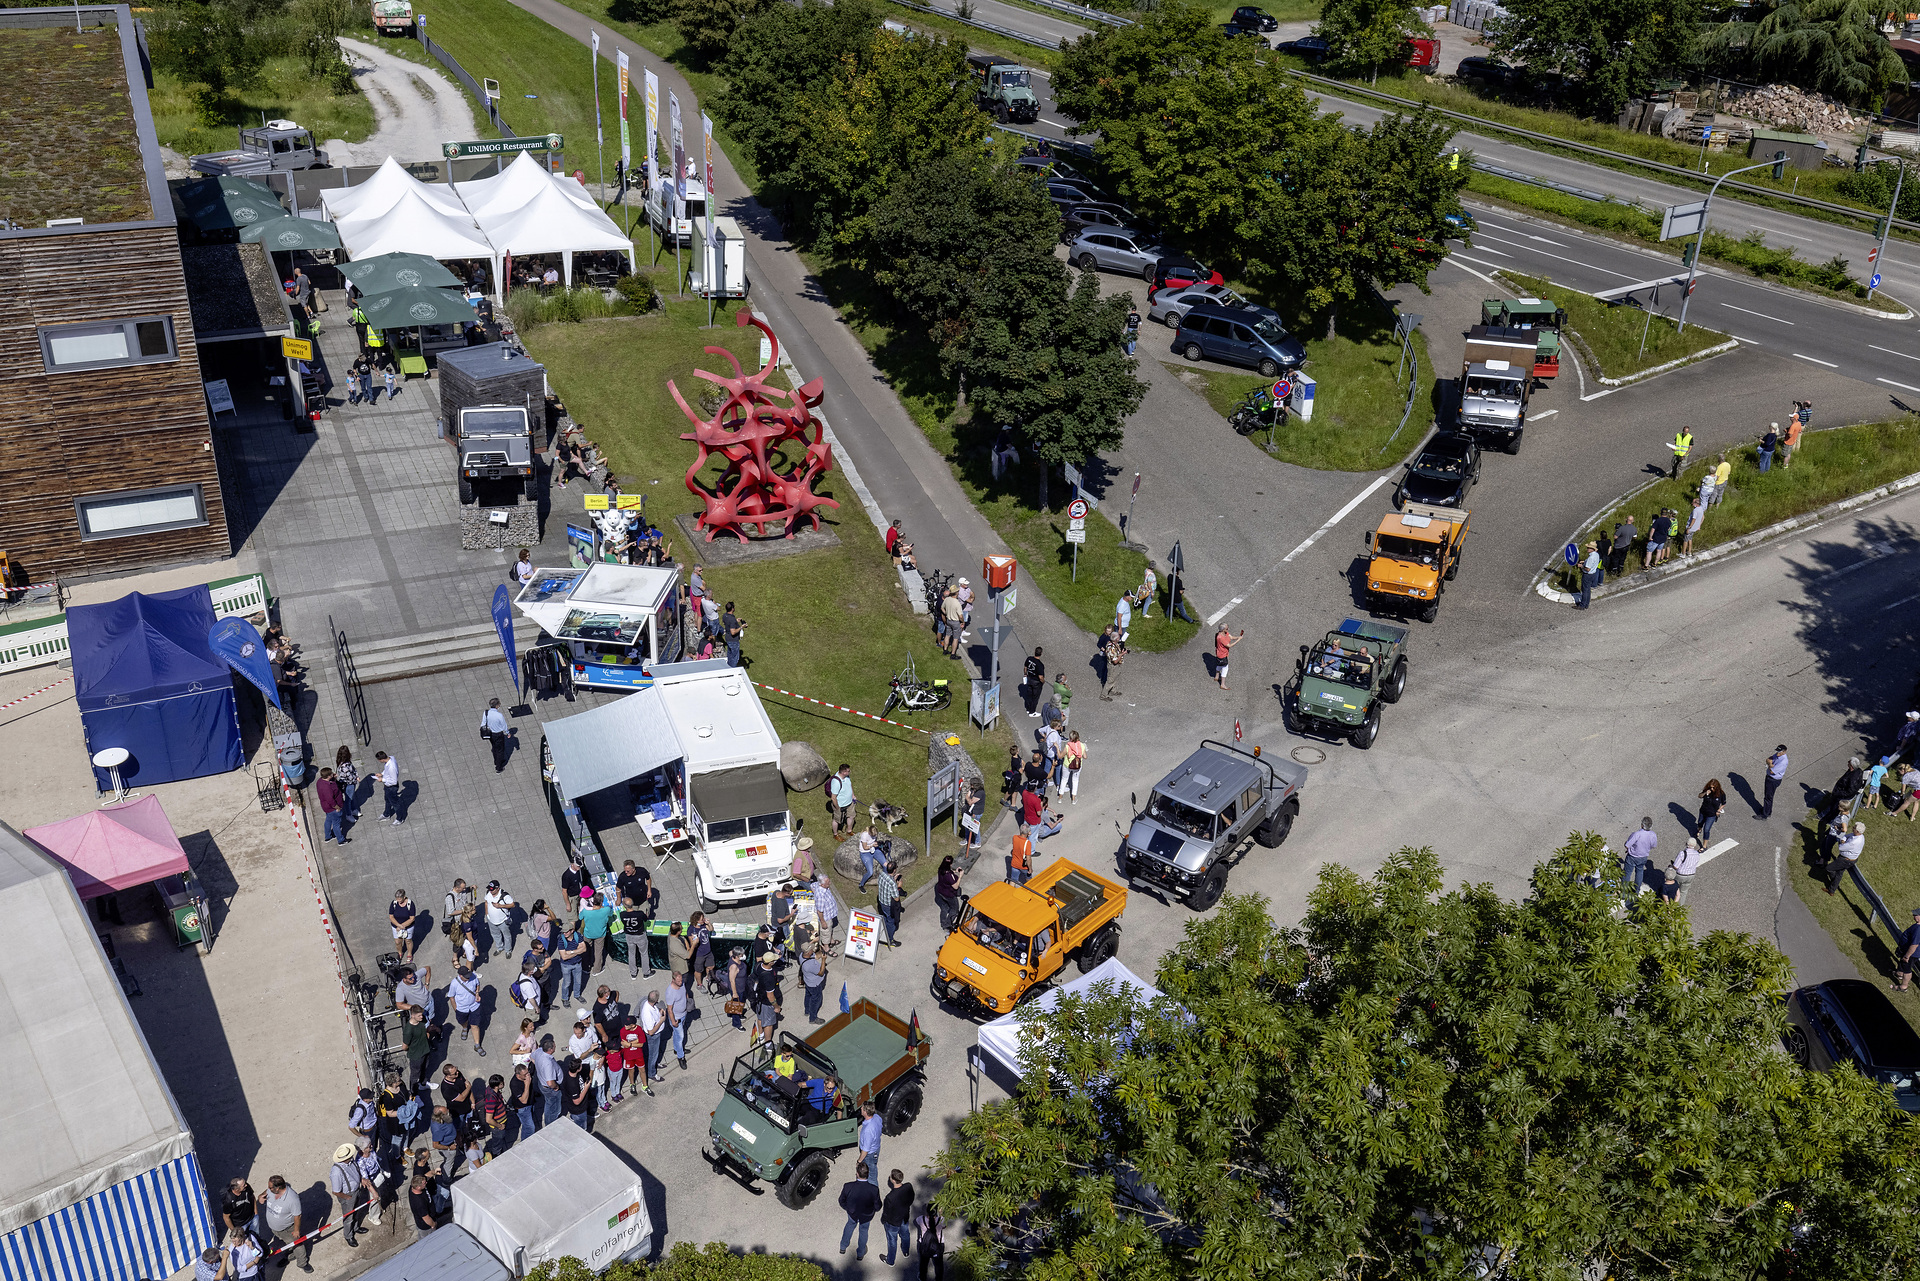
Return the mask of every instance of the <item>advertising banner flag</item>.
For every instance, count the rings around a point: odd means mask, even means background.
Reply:
[[[496,586],[491,605],[491,615],[517,692],[521,689],[520,671],[515,651],[511,597],[508,587],[504,583]]]
[[[704,111],[701,117],[703,132],[703,178],[706,194],[706,234],[705,238],[710,245],[713,241],[714,207],[714,179],[712,121]]]
[[[632,163],[628,110],[630,67],[629,54],[623,50],[617,52],[618,104],[621,156],[624,167],[630,172]]]
[[[684,202],[686,195],[686,157],[680,105],[675,94],[670,90],[668,94],[669,114],[669,145],[671,150],[674,169],[674,190],[679,201]],[[675,210],[676,218],[680,211]]]
[[[270,703],[283,710],[265,644],[259,632],[243,618],[230,617],[218,621],[210,630],[208,636],[209,647],[235,671],[257,687]]]
[[[650,175],[659,153],[659,144],[658,140],[660,84],[656,73],[651,70],[644,70],[646,152],[645,161]]]

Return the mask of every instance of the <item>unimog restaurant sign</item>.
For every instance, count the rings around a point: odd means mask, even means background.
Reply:
[[[443,155],[449,159],[468,157],[501,155],[535,151],[557,151],[563,149],[563,137],[556,132],[544,136],[521,138],[497,139],[459,142],[451,141],[443,143]]]

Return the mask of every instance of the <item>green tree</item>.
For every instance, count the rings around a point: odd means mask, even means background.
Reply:
[[[1585,880],[1617,869],[1598,836],[1582,834],[1535,868],[1530,896],[1515,904],[1478,885],[1443,893],[1440,864],[1430,850],[1401,849],[1370,879],[1338,866],[1324,868],[1299,929],[1275,926],[1261,898],[1230,896],[1213,919],[1194,921],[1157,973],[1166,1004],[1146,1014],[1112,993],[1063,1000],[1055,1011],[1030,1015],[1029,1072],[1016,1097],[969,1116],[936,1164],[942,1209],[974,1227],[973,1255],[1021,1257],[1024,1281],[1093,1277],[1311,1279],[1478,1275],[1562,1281],[1597,1275],[1747,1281],[1782,1263],[1796,1224],[1810,1231],[1794,1248],[1794,1276],[1909,1277],[1920,1252],[1920,1131],[1897,1110],[1886,1088],[1850,1072],[1801,1072],[1778,1049],[1790,966],[1770,944],[1721,931],[1696,939],[1684,908],[1647,898],[1619,913],[1617,895]]]
[[[1328,41],[1329,54],[1336,70],[1350,71],[1366,70],[1374,82],[1381,66],[1398,67],[1406,61],[1406,41],[1417,35],[1430,35],[1432,30],[1417,14],[1410,0],[1326,0],[1316,32]]]
[[[1708,30],[1707,43],[1716,48],[1745,49],[1754,75],[1790,83],[1858,105],[1880,107],[1890,86],[1908,79],[1903,62],[1877,28],[1882,10],[1862,0],[1809,0],[1805,3],[1775,2],[1756,20],[1727,21]]]
[[[1441,151],[1452,132],[1444,120],[1423,108],[1411,116],[1388,115],[1364,132],[1343,127],[1330,117],[1296,136],[1293,147],[1276,161],[1277,179],[1252,225],[1249,275],[1269,288],[1294,293],[1309,311],[1326,311],[1330,337],[1341,305],[1362,297],[1368,290],[1412,282],[1426,292],[1428,276],[1445,256],[1446,216],[1457,213],[1470,166]]]
[[[746,21],[772,8],[779,0],[670,0],[671,15],[687,46],[705,63],[714,63],[726,52],[738,28]]]
[[[875,209],[862,251],[873,277],[901,314],[920,323],[952,369],[972,322],[981,314],[981,294],[1002,291],[1057,297],[1064,295],[1065,269],[1054,254],[1060,225],[1057,211],[1026,170],[1005,164],[992,157],[955,154],[924,164],[904,175]]]
[[[1034,290],[1026,280],[994,274],[974,292],[978,314],[967,329],[957,359],[966,377],[975,423],[1017,428],[1040,463],[1038,507],[1047,509],[1049,469],[1065,463],[1077,464],[1122,444],[1126,419],[1138,408],[1147,388],[1136,375],[1136,362],[1120,346],[1131,299],[1123,293],[1102,297],[1096,273],[1084,272],[1069,293],[1062,282],[1050,290]]]
[[[1193,250],[1209,260],[1237,263],[1259,193],[1270,188],[1271,157],[1296,133],[1310,125],[1316,114],[1295,77],[1288,75],[1275,59],[1258,57],[1254,42],[1224,38],[1208,8],[1181,0],[1142,16],[1135,26],[1102,29],[1065,48],[1053,82],[1056,107],[1081,130],[1100,134],[1099,161],[1122,197],[1141,214],[1177,232]]]
[[[1507,15],[1488,25],[1486,42],[1507,60],[1525,64],[1532,72],[1558,72],[1571,78],[1582,107],[1596,119],[1614,119],[1629,98],[1645,90],[1661,74],[1681,65],[1693,48],[1700,28],[1701,0],[1506,0]]]
[[[659,1263],[617,1262],[603,1272],[594,1272],[579,1260],[570,1257],[538,1265],[529,1275],[529,1281],[828,1281],[820,1265],[792,1254],[737,1253],[725,1244],[712,1241],[701,1247],[685,1241],[675,1243]]]
[[[214,125],[226,124],[230,105],[226,99],[230,91],[252,85],[266,60],[266,48],[249,34],[250,13],[242,6],[189,0],[156,15],[150,49],[155,65],[194,87],[196,107],[203,123]]]

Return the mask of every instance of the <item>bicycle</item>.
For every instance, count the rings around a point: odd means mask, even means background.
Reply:
[[[880,715],[885,719],[897,705],[908,712],[941,710],[950,705],[952,696],[946,679],[923,681],[918,678],[912,658],[909,654],[907,666],[890,680],[888,697]]]

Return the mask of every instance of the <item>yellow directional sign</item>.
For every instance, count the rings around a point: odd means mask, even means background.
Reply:
[[[645,496],[640,494],[620,494],[616,500],[616,506],[618,510],[643,510],[644,506]]]
[[[312,342],[308,340],[297,339],[283,336],[281,342],[283,356],[290,359],[307,360],[312,360],[314,355]]]
[[[609,509],[609,499],[606,494],[584,496],[584,509],[590,511],[604,511]]]

